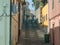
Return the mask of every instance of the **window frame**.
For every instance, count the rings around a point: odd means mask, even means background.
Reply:
[[[46,22],[47,20],[47,13],[46,15]]]
[[[52,9],[54,9],[54,0],[52,0]]]
[[[13,15],[17,14],[18,10],[18,6],[17,1],[15,5],[15,0],[13,0],[12,5],[12,13]]]
[[[60,3],[60,0],[58,0],[58,3]]]

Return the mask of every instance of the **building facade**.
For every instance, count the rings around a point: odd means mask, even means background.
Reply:
[[[22,2],[23,4],[24,0],[12,0],[12,11],[11,16],[12,14],[11,21],[11,45],[16,45],[17,41],[18,42],[21,35],[22,27],[22,21],[23,17],[22,19],[23,14],[22,11],[23,11],[22,6]]]
[[[0,45],[10,45],[10,0],[0,0]]]
[[[51,40],[54,45],[60,45],[60,0],[50,0],[48,1],[49,5],[49,9],[48,13],[49,11],[50,23],[50,36]]]
[[[15,10],[18,6],[18,1],[16,0],[12,0],[12,11],[11,24],[11,45],[16,45],[16,43],[18,40],[18,10],[19,9]],[[17,7],[16,8],[16,6],[17,6]]]
[[[0,0],[0,45],[16,45],[16,44],[18,41],[18,35],[22,29],[22,2],[23,4],[24,0]],[[19,32],[19,30],[20,30],[20,31]]]
[[[48,3],[46,3],[46,4],[42,9],[42,24],[46,33],[48,32]]]
[[[40,8],[39,6],[37,10],[36,8],[35,14],[37,19],[38,19],[38,23],[40,24]]]

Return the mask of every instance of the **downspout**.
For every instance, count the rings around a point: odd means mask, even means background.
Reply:
[[[12,14],[11,16],[12,8],[12,0],[10,0],[10,36],[9,45],[11,45],[11,20]]]
[[[18,2],[18,13],[19,11],[18,18],[18,40],[19,42],[20,34],[20,4],[21,0]]]
[[[49,1],[48,4],[48,16],[47,14],[48,18],[48,27],[47,34],[51,33],[50,32],[50,22],[49,18],[50,20],[49,9]]]

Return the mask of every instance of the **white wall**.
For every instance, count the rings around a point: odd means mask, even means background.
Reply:
[[[7,13],[7,15],[10,15],[10,0],[0,0],[0,40],[0,45],[9,45],[9,41],[10,37],[9,38],[10,34],[10,16],[6,17],[8,16],[4,15],[6,16],[1,16],[2,15],[3,15],[3,6],[7,4],[7,8],[5,12]]]
[[[40,23],[40,7],[36,10],[35,15],[36,13],[36,18],[38,18],[38,22]]]

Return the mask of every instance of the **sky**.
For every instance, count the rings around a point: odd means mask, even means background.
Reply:
[[[29,3],[30,4],[29,7],[30,10],[34,10],[35,9],[34,6],[31,5],[33,4],[32,0],[27,0]]]

